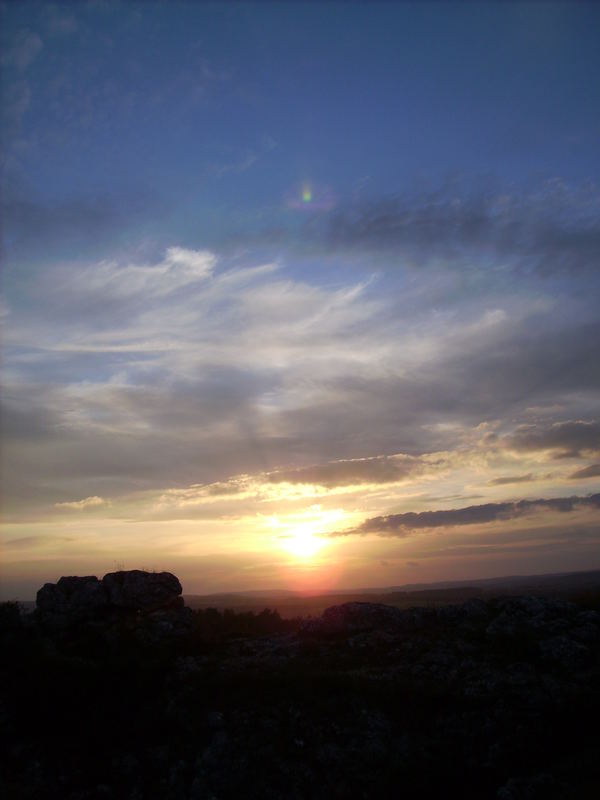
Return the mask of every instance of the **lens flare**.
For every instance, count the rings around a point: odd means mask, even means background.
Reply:
[[[286,206],[290,208],[305,211],[330,211],[336,204],[336,199],[332,189],[328,186],[312,182],[306,181],[301,184],[297,185],[286,192],[284,198]]]

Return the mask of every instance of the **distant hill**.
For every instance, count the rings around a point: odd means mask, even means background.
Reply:
[[[386,588],[384,592],[431,590],[445,589],[461,587],[480,587],[484,589],[489,589],[513,587],[521,590],[528,587],[546,589],[566,589],[570,591],[575,588],[594,587],[600,585],[600,569],[588,571],[527,575],[517,575],[492,578],[417,584],[408,584]]]
[[[238,611],[260,611],[267,607],[278,611],[283,617],[314,616],[321,614],[324,609],[334,604],[366,601],[383,603],[401,608],[407,608],[414,605],[438,606],[450,603],[459,603],[473,597],[486,597],[504,595],[536,595],[550,597],[570,597],[593,593],[600,593],[600,570],[582,572],[516,576],[423,584],[409,584],[393,587],[371,588],[366,587],[352,590],[333,591],[312,595],[306,595],[298,592],[271,590],[184,596],[186,605],[194,609],[204,608],[231,609]]]

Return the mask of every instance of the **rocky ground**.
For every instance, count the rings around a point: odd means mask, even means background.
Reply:
[[[437,609],[416,608],[405,611],[373,603],[350,603],[330,608],[319,619],[289,621],[267,612],[258,616],[193,612],[176,602],[181,590],[173,576],[117,573],[107,579],[70,579],[43,588],[36,614],[24,616],[10,603],[1,610],[2,661],[0,723],[3,797],[16,798],[215,800],[234,798],[431,798],[450,797],[514,800],[596,797],[600,770],[600,613],[586,604],[531,597],[474,600]]]

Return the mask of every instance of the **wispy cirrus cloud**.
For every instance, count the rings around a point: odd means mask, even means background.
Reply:
[[[93,475],[114,487],[125,473],[131,476],[130,489],[150,480],[155,485],[225,478],[246,468],[259,469],[287,461],[285,453],[300,446],[300,434],[280,426],[280,409],[304,406],[330,393],[328,382],[349,371],[373,371],[372,361],[359,342],[366,336],[360,329],[376,312],[380,304],[365,295],[367,283],[326,287],[284,276],[276,263],[241,266],[222,265],[213,253],[171,246],[160,260],[151,264],[103,262],[86,265],[60,265],[30,285],[29,310],[13,314],[5,342],[7,355],[3,421],[4,433],[10,443],[14,477],[29,481],[46,470],[52,460],[55,480],[86,481]],[[35,429],[35,457],[18,445]],[[347,346],[349,337],[357,346]]]
[[[36,536],[26,536],[8,540],[3,544],[7,548],[17,550],[21,549],[38,548],[44,549],[49,547],[58,546],[63,546],[64,543],[76,541],[75,537],[67,536],[34,535]]]
[[[180,247],[169,247],[166,251],[162,260],[157,263],[149,265],[127,264],[123,265],[113,262],[102,262],[90,268],[78,270],[74,275],[70,270],[65,278],[69,283],[69,290],[73,295],[81,297],[99,295],[106,299],[111,297],[122,298],[142,297],[146,303],[157,297],[161,297],[208,278],[212,273],[217,259],[211,252],[192,250]]]
[[[82,497],[103,494],[226,482],[234,474],[269,475],[266,482],[319,486],[328,491],[355,484],[390,485],[419,477],[423,454],[465,448],[483,420],[494,420],[481,450],[509,454],[489,477],[498,486],[513,473],[519,456],[524,474],[534,474],[528,455],[534,453],[528,420],[531,407],[549,402],[581,415],[579,443],[588,447],[596,435],[589,414],[600,373],[589,345],[592,325],[583,313],[576,323],[557,325],[554,305],[494,294],[492,306],[477,294],[440,313],[431,307],[432,298],[418,285],[396,294],[382,277],[329,283],[295,275],[285,263],[230,259],[213,252],[172,245],[155,261],[60,262],[21,287],[28,305],[12,308],[5,340],[4,432],[14,467],[9,479],[31,487],[51,468],[58,502],[69,485]],[[441,280],[447,294],[455,279]],[[505,424],[501,420],[509,413],[517,423]]]

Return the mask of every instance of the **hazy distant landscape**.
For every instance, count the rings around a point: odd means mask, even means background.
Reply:
[[[537,595],[556,598],[597,597],[600,592],[600,569],[578,573],[504,577],[463,582],[445,582],[429,585],[412,584],[405,587],[367,588],[350,591],[334,591],[319,595],[308,595],[296,592],[260,591],[205,595],[185,595],[185,602],[191,609],[214,608],[222,611],[228,608],[232,610],[258,612],[266,608],[276,610],[283,618],[304,617],[320,614],[333,603],[362,602],[384,603],[399,608],[409,608],[413,606],[435,606],[462,602],[474,597],[487,598],[508,595]]]

